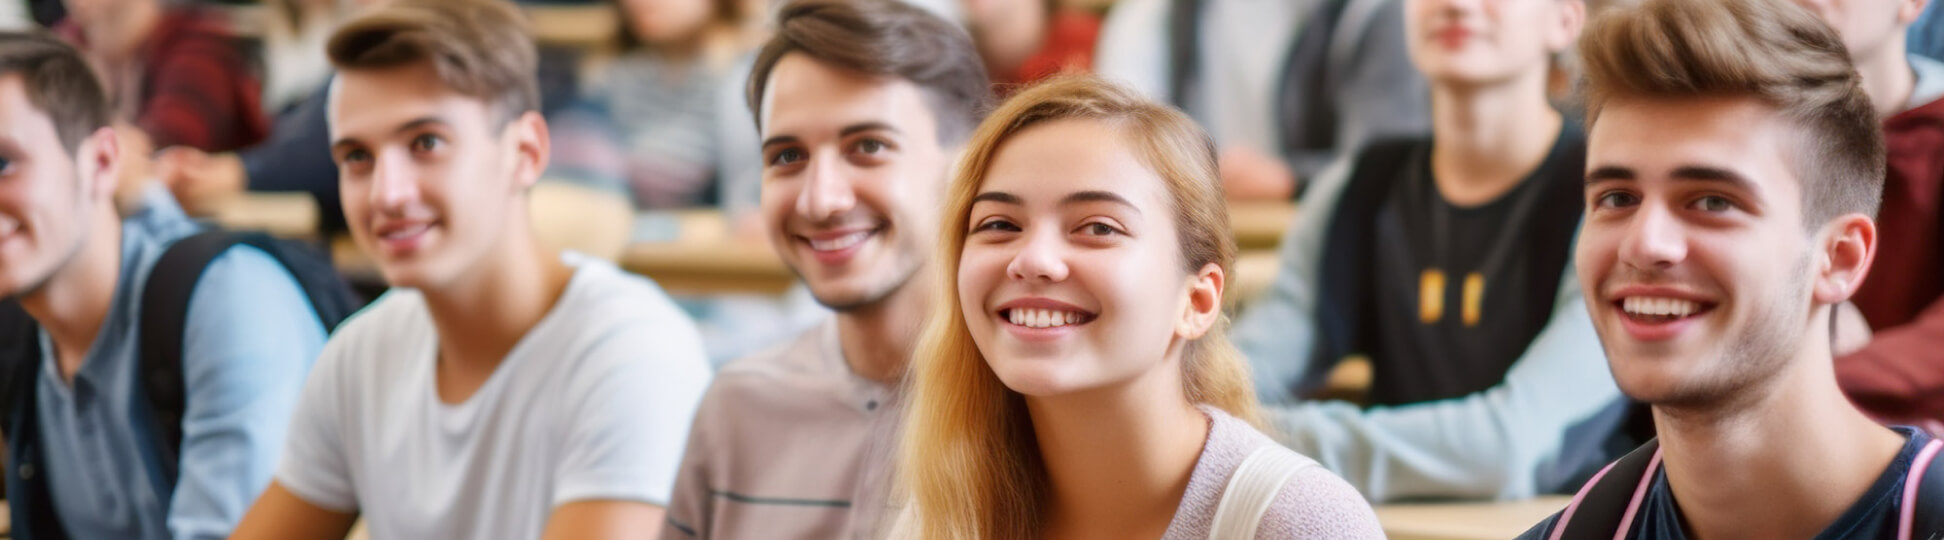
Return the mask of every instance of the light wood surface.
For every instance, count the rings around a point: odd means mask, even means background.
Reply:
[[[1283,201],[1230,202],[1231,226],[1239,248],[1244,251],[1259,250],[1274,250],[1296,215],[1295,204]]]
[[[1506,540],[1515,538],[1570,503],[1569,496],[1545,496],[1525,501],[1451,503],[1421,503],[1381,505],[1376,508],[1377,516],[1390,540]]]

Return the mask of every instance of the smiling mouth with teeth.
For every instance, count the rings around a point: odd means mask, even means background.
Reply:
[[[1628,317],[1638,321],[1649,323],[1661,323],[1674,321],[1704,313],[1712,309],[1712,305],[1683,299],[1673,298],[1639,297],[1626,297],[1619,302],[1619,306]]]
[[[1095,318],[1091,314],[1058,310],[1015,308],[1001,311],[1000,315],[1012,324],[1032,328],[1046,328],[1085,324]]]

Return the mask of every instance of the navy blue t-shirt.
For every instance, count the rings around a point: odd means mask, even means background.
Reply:
[[[1889,466],[1862,496],[1832,523],[1817,535],[1814,540],[1859,539],[1895,540],[1897,535],[1905,480],[1914,458],[1932,438],[1916,428],[1898,426],[1893,429],[1908,439],[1906,443]],[[1627,537],[1636,540],[1687,540],[1688,536],[1663,466],[1655,472],[1652,486],[1645,496]],[[1520,540],[1543,540],[1551,536],[1553,526],[1560,516],[1556,513],[1520,536]]]

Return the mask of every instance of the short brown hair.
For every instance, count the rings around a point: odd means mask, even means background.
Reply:
[[[70,153],[75,152],[83,140],[97,130],[110,124],[112,112],[104,88],[79,52],[72,46],[46,33],[0,32],[0,75],[18,74],[22,79],[27,101],[48,116],[60,141]]]
[[[899,0],[799,0],[784,6],[779,13],[775,34],[759,51],[747,87],[746,99],[760,129],[760,104],[772,70],[785,54],[795,51],[844,69],[876,76],[895,76],[910,81],[924,91],[938,123],[938,140],[949,143],[961,142],[978,123],[989,103],[991,92],[987,73],[972,41],[963,29],[930,13]]]
[[[502,123],[529,111],[539,111],[540,101],[537,80],[538,53],[522,11],[505,0],[400,0],[352,19],[334,33],[327,44],[327,54],[334,67],[343,70],[390,68],[429,60],[443,83],[456,92],[486,101],[501,115]]]
[[[1646,0],[1635,6],[1615,7],[1593,21],[1579,42],[1585,66],[1588,126],[1595,122],[1606,102],[1620,98],[1754,97],[1766,103],[1803,130],[1793,168],[1803,185],[1805,226],[1812,230],[1838,215],[1855,212],[1874,216],[1880,202],[1886,159],[1878,118],[1839,35],[1811,12],[1787,0]]]

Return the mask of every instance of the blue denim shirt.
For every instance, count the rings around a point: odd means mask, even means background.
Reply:
[[[213,260],[191,297],[184,338],[183,370],[187,393],[178,481],[172,495],[159,492],[147,453],[136,431],[149,420],[135,413],[147,404],[137,403],[139,302],[150,271],[168,245],[199,230],[171,202],[163,201],[123,223],[122,266],[112,306],[71,385],[61,379],[47,334],[41,333],[43,361],[37,392],[38,429],[51,498],[64,530],[73,538],[159,539],[225,538],[258,494],[268,485],[305,377],[326,339],[323,327],[295,279],[274,259],[256,248],[236,247]]]

